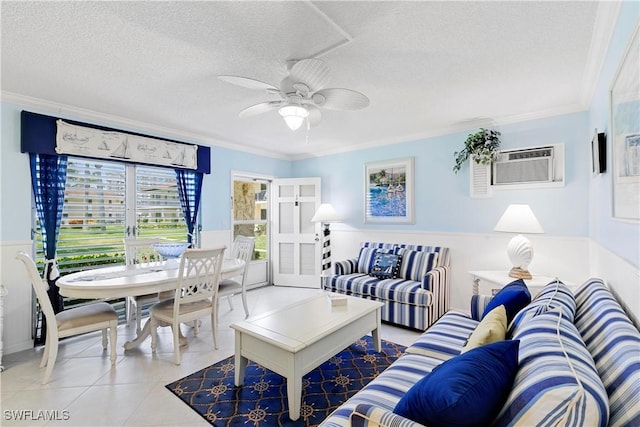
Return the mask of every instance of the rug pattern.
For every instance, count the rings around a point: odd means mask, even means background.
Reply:
[[[290,427],[315,426],[324,420],[331,412],[361,389],[404,353],[405,347],[382,339],[382,351],[378,354],[373,348],[371,336],[365,336],[303,377],[301,417],[296,422],[289,420],[286,384],[286,379],[259,365],[250,361],[246,369],[244,385],[240,387],[234,387],[234,357],[230,357],[165,386],[212,425],[217,427],[244,426],[251,427],[282,426]]]

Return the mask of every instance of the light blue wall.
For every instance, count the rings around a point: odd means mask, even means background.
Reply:
[[[332,203],[338,212],[345,217],[345,226],[359,229],[395,229],[399,231],[418,230],[437,232],[459,232],[482,233],[490,232],[509,203],[526,203],[531,206],[546,232],[553,235],[588,236],[588,205],[589,153],[586,147],[588,140],[588,112],[577,113],[498,127],[502,134],[502,148],[528,147],[549,144],[564,143],[565,155],[565,186],[561,188],[495,191],[492,198],[471,198],[469,190],[469,173],[468,162],[457,175],[452,170],[454,163],[454,152],[462,149],[467,133],[454,134],[356,151],[318,158],[302,160],[295,163],[293,172],[295,176],[321,176],[323,185],[323,201]],[[369,162],[413,156],[415,163],[415,225],[364,224],[364,164]]]
[[[0,174],[0,241],[18,241],[30,239],[31,217],[31,192],[30,173],[28,156],[20,151],[20,112],[24,109],[42,114],[59,115],[54,112],[27,108],[7,103],[0,103],[1,109]],[[230,215],[230,171],[249,171],[262,175],[291,176],[291,162],[218,147],[212,147],[211,174],[204,177],[201,217],[204,230],[228,230]],[[163,135],[153,135],[139,129],[129,129],[108,123],[91,122],[95,124],[112,127],[128,131],[144,133],[152,136],[163,137]],[[64,117],[72,120],[89,121],[80,117]],[[201,143],[201,141],[184,141],[189,142]]]
[[[612,202],[613,198],[612,149],[610,117],[610,88],[614,77],[633,34],[640,22],[640,2],[634,1],[628,1],[623,3],[615,30],[613,34],[606,60],[601,73],[591,107],[589,121],[589,129],[593,135],[594,129],[607,134],[607,168],[606,173],[591,177],[589,181],[590,207],[591,216],[590,227],[590,237],[595,241],[640,268],[640,226],[636,223],[623,222],[612,218]]]

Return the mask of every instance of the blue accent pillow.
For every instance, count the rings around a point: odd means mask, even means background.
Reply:
[[[400,264],[402,256],[389,253],[378,252],[375,254],[373,266],[369,275],[375,277],[382,279],[386,279],[397,278]]]
[[[518,368],[518,358],[519,340],[507,340],[481,346],[448,360],[437,366],[434,370],[411,387],[395,406],[393,412],[411,420],[430,427],[479,426],[488,426],[496,418],[510,393]]]
[[[531,295],[526,285],[522,279],[518,279],[504,286],[493,298],[488,304],[485,309],[482,316],[483,317],[493,309],[501,305],[506,307],[508,325],[515,315],[523,308],[531,302]]]

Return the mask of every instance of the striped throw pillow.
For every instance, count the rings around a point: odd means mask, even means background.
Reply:
[[[401,249],[397,251],[402,257],[402,262],[400,267],[399,276],[407,280],[412,280],[422,282],[425,275],[437,265],[438,257],[438,252],[426,252]]]

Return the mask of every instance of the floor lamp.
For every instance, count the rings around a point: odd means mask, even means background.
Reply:
[[[331,204],[323,203],[318,208],[311,220],[313,222],[319,222],[323,225],[322,248],[322,258],[321,262],[322,269],[321,276],[326,276],[330,273],[331,265],[330,233],[330,223],[341,221],[337,213]]]

